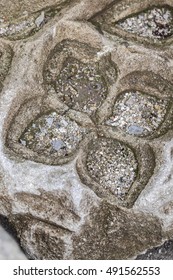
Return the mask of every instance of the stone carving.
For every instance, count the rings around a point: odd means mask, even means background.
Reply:
[[[59,115],[55,112],[50,112],[50,113],[42,116],[35,121],[31,123],[29,127],[23,134],[19,140],[21,144],[29,149],[33,150],[35,152],[39,155],[43,155],[46,157],[63,158],[68,157],[73,154],[73,153],[78,147],[85,133],[87,134],[87,129],[79,127],[77,123],[73,120],[72,120],[67,116],[63,116]]]
[[[155,99],[157,98],[151,96],[147,96],[139,92],[126,92],[121,94],[114,106],[113,115],[106,123],[111,126],[115,126],[119,127],[127,132],[127,133],[138,136],[144,136],[151,135],[160,125],[164,119],[165,115],[167,111],[167,107],[168,101],[160,99]]]
[[[58,46],[53,51],[48,58],[48,61],[44,72],[44,76],[46,84],[46,89],[48,93],[56,93],[57,97],[68,106],[73,109],[93,115],[100,106],[105,98],[106,98],[108,85],[106,85],[106,79],[103,65],[105,61],[95,62],[94,64],[94,51],[87,46],[81,45],[74,42],[66,42],[66,44]],[[111,80],[116,79],[116,68],[112,66],[110,61],[110,63],[108,70],[111,74],[113,76]],[[82,57],[84,49],[86,51],[85,56],[86,57]],[[60,70],[57,69],[57,65],[58,61],[59,63]],[[74,52],[76,48],[77,53]],[[92,63],[89,63],[91,59]],[[85,62],[81,61],[85,60]]]
[[[97,25],[100,29],[109,33],[114,34],[120,33],[125,35],[125,33],[132,35],[136,35],[140,37],[148,39],[154,43],[158,43],[168,39],[173,35],[173,8],[165,4],[166,5],[160,5],[160,2],[157,8],[153,2],[153,6],[149,5],[146,9],[140,10],[142,8],[136,9],[135,4],[132,14],[125,17],[119,19],[119,15],[121,18],[121,13],[119,13],[119,10],[114,10],[117,8],[117,4],[109,8],[102,14],[97,15],[92,18],[92,22]],[[147,5],[147,0],[144,4],[144,8]],[[136,0],[136,7],[138,4]],[[124,4],[126,5],[128,1]]]
[[[172,198],[172,133],[173,107],[172,96],[173,92],[172,77],[172,7],[158,1],[151,6],[148,0],[142,1],[110,1],[91,0],[68,3],[71,1],[58,1],[52,11],[51,1],[47,6],[31,10],[26,17],[26,23],[35,15],[34,24],[13,23],[6,29],[0,25],[0,30],[3,37],[0,47],[0,58],[2,62],[0,72],[1,103],[0,146],[0,170],[1,174],[0,193],[0,214],[8,218],[15,228],[20,239],[21,245],[30,259],[122,259],[135,258],[145,250],[161,245],[167,239],[172,238],[173,231]],[[24,27],[18,29],[18,24]]]
[[[65,3],[69,1],[65,0],[61,1],[60,5],[56,5],[48,8],[46,8],[37,12],[34,12],[30,14],[26,11],[23,12],[22,16],[16,19],[17,18],[11,18],[8,22],[3,16],[0,20],[0,37],[9,38],[7,39],[14,40],[18,40],[23,39],[29,36],[31,36],[41,29],[51,18],[58,14],[58,13],[62,8]]]
[[[0,83],[2,83],[8,73],[10,66],[13,54],[11,47],[7,44],[0,42]]]
[[[172,9],[168,7],[160,7],[156,8],[152,7],[154,8],[148,10],[144,12],[142,12],[135,16],[133,16],[123,21],[118,23],[119,27],[127,31],[128,32],[135,33],[140,36],[145,37],[149,37],[153,39],[155,39],[162,40],[171,36],[172,36],[173,32],[173,27],[172,23],[173,19]]]

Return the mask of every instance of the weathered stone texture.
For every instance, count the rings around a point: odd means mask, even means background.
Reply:
[[[157,259],[157,250],[167,239],[173,240],[173,179],[172,175],[173,165],[172,155],[173,145],[173,83],[173,2],[168,0],[143,1],[137,0],[123,0],[119,1],[107,0],[81,0],[15,1],[2,0],[0,4],[0,215],[6,218],[15,229],[20,245],[30,259],[128,259],[135,258],[146,252],[145,258],[150,258],[150,250]]]

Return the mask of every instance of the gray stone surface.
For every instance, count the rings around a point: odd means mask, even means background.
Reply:
[[[0,226],[0,260],[25,260],[26,258],[25,254],[22,252],[19,246],[15,241],[12,236],[11,236],[5,231],[3,227]]]
[[[14,229],[27,256],[32,259],[134,259],[142,253],[162,245],[164,241],[173,239],[173,180],[172,176],[173,162],[172,156],[173,144],[173,103],[172,99],[173,93],[173,42],[171,21],[173,5],[172,1],[160,0],[150,1],[128,0],[114,1],[110,0],[46,1],[19,1],[6,1],[0,2],[0,190],[0,215],[6,217]],[[143,31],[135,28],[137,19],[141,20]],[[151,26],[146,24],[146,12]],[[2,229],[1,239],[7,238]],[[131,25],[132,16],[136,17]],[[157,19],[152,15],[157,13]]]
[[[147,250],[147,252],[138,256],[137,259],[138,260],[173,260],[173,240],[169,240],[165,242],[164,243],[164,244],[160,246]]]

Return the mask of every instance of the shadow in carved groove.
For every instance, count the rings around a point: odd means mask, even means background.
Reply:
[[[106,32],[107,33],[113,35],[131,38],[139,41],[157,44],[159,45],[163,43],[171,42],[173,33],[173,10],[172,6],[167,5],[163,5],[153,6],[146,7],[146,4],[140,5],[132,1],[130,5],[133,12],[127,16],[124,18],[123,12],[117,10],[117,5],[120,3],[116,3],[109,8],[94,16],[90,20],[98,29],[102,33]],[[141,9],[143,5],[143,10]]]

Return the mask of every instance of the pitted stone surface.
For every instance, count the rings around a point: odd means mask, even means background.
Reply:
[[[95,24],[102,32],[106,32],[114,35],[118,34],[127,37],[129,34],[131,38],[138,39],[141,37],[141,39],[146,39],[147,42],[157,43],[166,41],[172,38],[173,32],[173,11],[172,6],[167,5],[166,1],[157,0],[152,3],[146,0],[141,7],[139,1],[133,1],[129,10],[129,1],[124,1],[124,8],[121,4],[114,5],[107,9],[104,13],[100,13],[95,16],[90,21]]]
[[[111,65],[112,61],[106,58],[99,61],[96,55],[96,50],[87,45],[81,44],[74,41],[66,41],[61,44],[56,46],[54,50],[50,54],[46,63],[43,74],[45,83],[45,87],[48,94],[55,94],[62,103],[66,104],[70,108],[82,112],[84,112],[93,117],[106,98],[110,84],[110,80],[114,81],[117,77],[116,72],[116,66]],[[108,68],[106,72],[104,72],[104,67]]]
[[[103,77],[100,76],[95,66],[83,64],[76,60],[71,58],[71,59],[67,60],[63,67],[62,71],[55,81],[55,89],[59,98],[67,105],[72,108],[76,110],[85,112],[91,115],[97,109],[105,98],[107,90],[105,84]]]
[[[77,149],[80,142],[83,138],[83,135],[87,133],[87,130],[79,127],[77,123],[66,116],[61,116],[54,112],[49,113],[49,114],[41,116],[30,124],[28,128],[24,132],[20,138],[19,142],[23,145],[39,154],[44,154],[45,156],[49,156],[52,154],[57,157],[65,157],[70,155]]]
[[[149,37],[149,38],[162,40],[169,37],[173,35],[173,10],[167,7],[160,7],[158,8],[154,8],[147,10],[149,11],[142,12],[136,15],[137,16],[130,17],[123,21],[118,23],[118,26],[128,32],[134,33],[140,36],[145,37]]]
[[[60,1],[55,1],[61,3],[54,3],[53,7],[44,8],[39,11],[35,12],[31,12],[30,13],[26,10],[24,10],[16,19],[13,14],[14,13],[15,15],[15,9],[8,16],[0,16],[0,37],[5,38],[7,38],[11,40],[18,40],[23,39],[34,34],[38,31],[52,18],[57,15],[57,14],[68,0],[67,0]],[[26,5],[28,3],[24,3],[23,7],[24,6]],[[16,8],[18,4],[19,3],[16,3]],[[38,5],[39,7],[39,2]],[[31,10],[32,11],[32,7]]]
[[[173,87],[172,82],[173,76],[172,4],[166,1],[130,0],[112,1],[114,0],[46,1],[24,0],[22,6],[18,0],[10,6],[10,1],[2,1],[0,5],[0,92],[0,214],[8,219],[15,229],[21,245],[29,259],[134,259],[149,249],[161,246],[166,239],[172,240],[173,236],[173,179],[172,175],[173,165],[172,155],[173,145],[172,135],[173,127]]]
[[[161,99],[160,100],[155,97],[151,96],[146,96],[148,95],[138,92],[127,92],[121,94],[117,100],[115,104],[113,112],[113,116],[106,122],[107,125],[119,127],[127,132],[127,133],[138,136],[144,136],[151,135],[161,124],[164,120],[165,114],[166,116],[168,101]]]
[[[38,13],[33,16],[28,17],[30,18],[24,16],[23,18],[19,19],[19,22],[6,23],[1,23],[0,30],[0,37],[6,37],[13,40],[18,39],[23,39],[27,36],[29,36],[39,30],[48,20],[49,16],[45,15],[45,14],[43,11],[42,13]],[[1,21],[2,22],[2,18]]]
[[[124,199],[124,198],[135,179],[137,170],[137,163],[134,155],[130,148],[125,145],[114,140],[102,138],[91,142],[86,162],[87,168],[91,178],[100,184],[107,189],[110,189],[112,193],[120,199]]]

